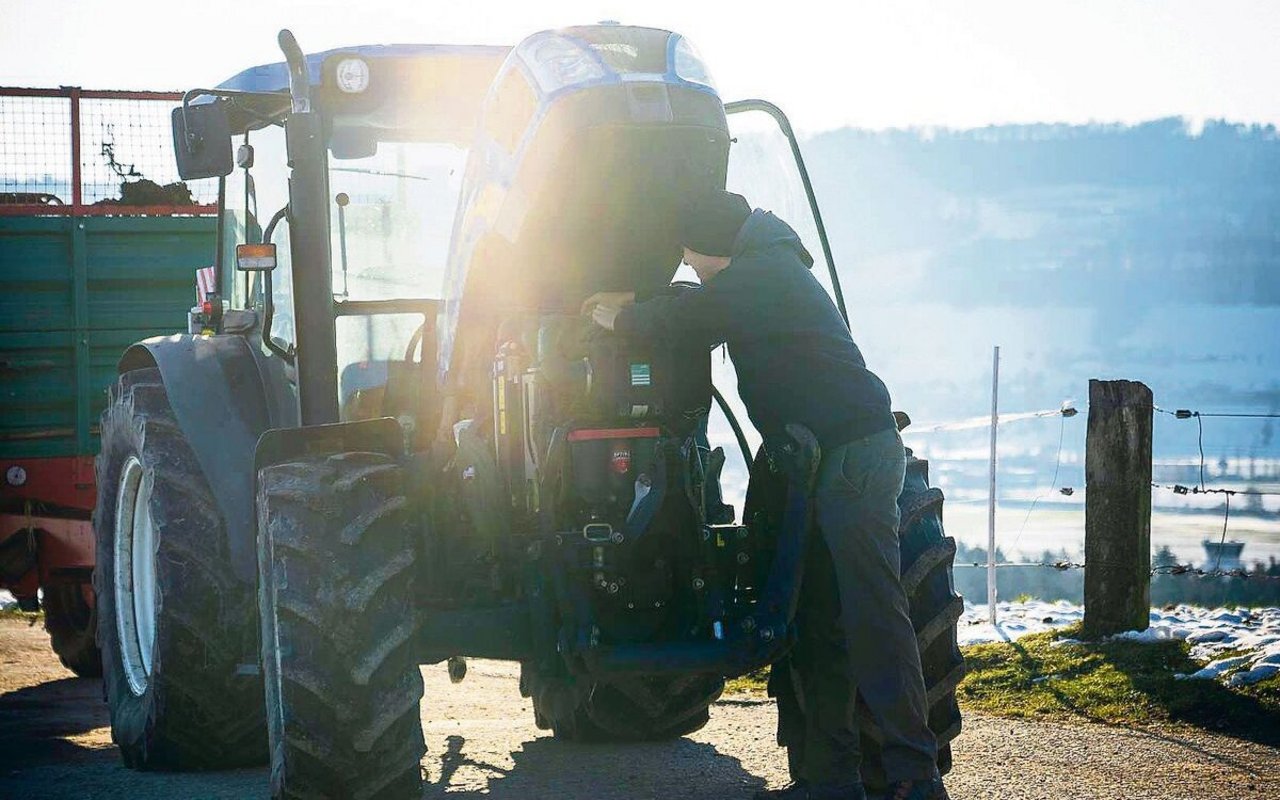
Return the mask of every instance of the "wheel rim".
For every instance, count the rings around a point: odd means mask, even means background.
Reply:
[[[156,532],[150,509],[152,483],[137,457],[130,455],[123,468],[117,495],[114,541],[114,570],[115,612],[124,670],[131,691],[139,697],[146,691],[151,673],[156,626],[157,599],[155,550]]]

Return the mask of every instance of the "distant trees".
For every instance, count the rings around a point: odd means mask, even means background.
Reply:
[[[830,131],[806,141],[806,154],[827,218],[850,223],[830,225],[833,247],[864,284],[879,279],[916,297],[967,305],[1114,307],[1122,311],[1174,302],[1244,305],[1280,305],[1280,271],[1272,233],[1280,222],[1280,156],[1276,128],[1209,121],[1198,132],[1183,119],[1169,118],[1133,125],[1008,125],[969,130]]]

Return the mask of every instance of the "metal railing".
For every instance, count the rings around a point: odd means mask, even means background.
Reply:
[[[210,215],[216,212],[217,181],[185,182],[178,180],[169,118],[172,109],[182,98],[179,92],[90,90],[73,87],[43,88],[0,87],[0,216]]]

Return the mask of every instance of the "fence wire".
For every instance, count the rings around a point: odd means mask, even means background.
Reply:
[[[1185,576],[1208,578],[1233,578],[1260,581],[1280,581],[1280,575],[1272,575],[1243,568],[1227,569],[1204,569],[1189,565],[1176,564],[1170,565],[1153,566],[1150,570],[1151,576],[1162,575]],[[1014,568],[1029,568],[1048,569],[1061,572],[1086,569],[1086,563],[1059,561],[1061,562],[1000,562],[994,565],[997,569]],[[989,565],[984,562],[965,562],[953,564],[955,568],[972,568],[987,569]]]
[[[1218,511],[1222,516],[1221,527],[1211,536],[1218,548],[1212,562],[1199,567],[1191,564],[1158,564],[1151,567],[1150,576],[1171,576],[1214,581],[1229,579],[1233,581],[1280,582],[1280,575],[1260,564],[1253,568],[1238,566],[1223,568],[1223,555],[1230,528],[1234,497],[1279,497],[1280,491],[1261,488],[1216,487],[1208,484],[1204,418],[1272,419],[1280,416],[1275,413],[1204,412],[1192,409],[1167,410],[1154,406],[1155,411],[1178,419],[1195,420],[1197,461],[1191,463],[1200,480],[1194,485],[1152,482],[1152,491],[1165,491],[1177,495],[1220,495],[1224,501]],[[1064,404],[1063,410],[1056,413],[1050,411],[1000,415],[998,424],[1036,418],[1060,416],[1061,425],[1051,478],[1047,472],[1037,483],[1049,487],[1038,492],[1024,514],[1012,545],[1015,551],[1030,518],[1037,509],[1039,502],[1057,489],[1066,419],[1075,412],[1064,413],[1068,407]],[[1069,560],[1043,561],[1000,561],[991,566],[984,561],[956,562],[957,569],[1022,569],[1064,572],[1085,569],[1086,563]],[[929,434],[981,428],[979,418],[949,422],[935,423],[916,433]],[[1084,495],[1085,487],[1071,489],[1064,487],[1063,493]],[[959,502],[986,503],[985,498]]]

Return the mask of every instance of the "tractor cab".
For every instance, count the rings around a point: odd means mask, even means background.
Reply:
[[[723,105],[707,68],[688,39],[667,30],[601,24],[535,33],[515,47],[371,44],[300,56],[295,76],[286,62],[249,68],[209,90],[193,89],[173,116],[181,174],[223,176],[221,241],[217,258],[219,294],[235,308],[253,309],[264,348],[290,363],[301,356],[295,379],[329,422],[390,410],[378,398],[392,381],[389,394],[400,398],[437,394],[439,387],[483,405],[502,328],[541,315],[573,316],[581,300],[595,291],[662,288],[673,278],[681,258],[674,232],[681,202],[692,193],[726,185],[791,219],[813,252],[827,252],[789,127],[774,107],[754,102]],[[275,244],[274,270],[260,271],[235,256],[237,244]],[[290,83],[307,90],[306,113],[315,118],[315,133],[290,140],[285,128],[300,115]],[[423,365],[405,391],[405,362]],[[296,353],[302,326],[309,330],[307,353]],[[290,186],[305,196],[290,204]]]
[[[186,170],[226,170],[234,152],[234,165],[223,179],[217,289],[233,308],[247,310],[264,349],[292,367],[297,358],[301,316],[319,335],[312,352],[333,341],[327,365],[313,368],[310,375],[334,390],[341,419],[378,417],[396,407],[420,403],[434,385],[435,327],[459,192],[485,95],[510,47],[441,45],[366,45],[326,51],[304,57],[312,112],[319,117],[316,134],[291,145],[285,128],[295,111],[289,92],[290,70],[284,62],[246,69],[210,90],[188,92],[188,103],[174,112],[175,142]],[[237,246],[271,245],[270,269],[255,267],[262,259],[237,258]],[[289,168],[290,160],[300,165],[309,185],[304,189]],[[305,202],[290,204],[291,183]],[[412,365],[426,360],[431,375]],[[311,299],[300,314],[300,294]]]

